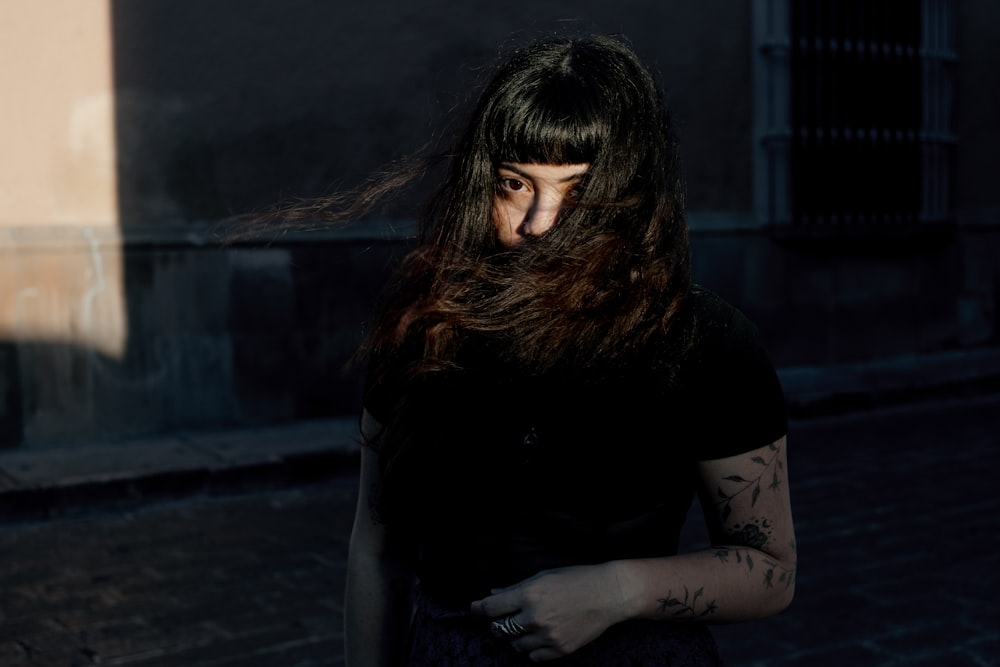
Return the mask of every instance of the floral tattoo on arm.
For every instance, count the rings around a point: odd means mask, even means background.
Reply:
[[[793,584],[795,571],[767,556],[763,549],[773,541],[773,524],[765,517],[751,517],[744,523],[734,523],[725,530],[727,535],[737,546],[716,547],[712,554],[721,563],[735,563],[751,572],[762,572],[763,584],[767,589],[782,585],[789,587]],[[750,507],[754,507],[763,492],[769,491],[775,493],[783,489],[785,464],[782,455],[782,447],[771,443],[769,456],[753,456],[750,460],[759,467],[759,473],[748,477],[736,474],[729,475],[722,478],[723,484],[718,487],[716,505],[719,509],[719,516],[724,523],[732,513],[732,503],[737,498],[749,493]],[[667,596],[659,599],[657,611],[679,620],[696,620],[716,613],[718,606],[715,599],[709,599],[704,596],[704,587],[692,592],[684,586],[683,595],[668,591]],[[791,550],[795,552],[795,544],[791,543]]]
[[[722,520],[726,519],[732,511],[731,504],[734,499],[748,491],[751,491],[751,508],[755,505],[761,493],[761,483],[767,484],[767,488],[773,492],[777,492],[781,488],[782,480],[779,474],[784,472],[784,463],[781,457],[782,448],[772,443],[768,447],[772,453],[770,458],[766,459],[760,456],[755,456],[750,459],[761,468],[760,474],[748,480],[740,475],[729,475],[722,479],[733,484],[731,490],[725,492],[720,486],[717,492],[719,499],[716,503],[722,506],[720,515]]]
[[[667,597],[658,599],[658,612],[671,614],[675,619],[695,619],[713,614],[718,609],[715,600],[709,601],[703,599],[704,587],[700,588],[692,594],[685,586],[683,598],[675,597],[672,591],[668,591]]]
[[[794,569],[786,568],[773,559],[762,556],[759,563],[763,570],[763,583],[766,588],[772,588],[777,584],[782,584],[787,587],[791,586],[794,580]],[[745,565],[749,572],[753,572],[758,563],[754,558],[750,549],[743,549],[728,547],[720,547],[714,551],[714,555],[721,563],[729,563],[731,555],[737,564]],[[792,544],[793,551],[796,546]]]
[[[752,549],[761,550],[771,541],[772,527],[767,519],[755,517],[743,524],[735,524],[728,532],[733,541],[748,548],[722,547],[715,550],[714,555],[720,562],[728,563],[731,556],[737,564],[744,565],[750,573],[759,565],[763,572],[763,584],[770,589],[777,584],[792,585],[794,578],[794,570],[786,568],[773,559],[758,555],[761,562],[755,561]],[[771,443],[768,448],[771,452],[770,458],[755,456],[750,460],[760,467],[760,474],[748,479],[740,475],[725,476],[723,480],[730,483],[727,490],[719,487],[717,505],[721,505],[720,516],[723,521],[732,513],[731,503],[734,499],[749,491],[752,508],[762,493],[762,484],[771,492],[779,492],[783,483],[784,464],[781,447]],[[790,548],[795,552],[795,543]]]

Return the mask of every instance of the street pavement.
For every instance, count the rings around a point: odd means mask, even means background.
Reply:
[[[324,473],[286,483],[223,489],[174,497],[150,495],[60,510],[41,518],[23,517],[3,523],[0,540],[0,666],[271,667],[322,667],[342,665],[342,597],[346,550],[357,484],[351,467],[330,467]],[[932,665],[936,667],[1000,665],[1000,607],[996,602],[1000,564],[1000,496],[995,491],[1000,459],[1000,395],[910,404],[837,416],[793,421],[789,438],[789,464],[799,552],[796,599],[785,613],[767,620],[716,627],[715,632],[728,665],[748,667]],[[694,521],[683,536],[686,547],[697,548],[705,539]]]

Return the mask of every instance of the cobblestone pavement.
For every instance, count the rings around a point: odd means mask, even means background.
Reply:
[[[0,666],[81,667],[91,665],[125,665],[143,667],[298,667],[342,664],[341,600],[348,535],[356,483],[352,478],[316,486],[244,495],[183,500],[110,513],[90,513],[43,522],[5,526],[0,541]]]
[[[0,537],[0,667],[122,665],[141,667],[323,667],[342,664],[341,601],[347,540],[355,491],[355,479],[345,476],[320,485],[221,497],[197,498],[4,526]],[[787,613],[764,621],[718,627],[715,632],[728,663],[735,666],[841,665],[891,667],[905,665],[980,666],[1000,664],[1000,608],[996,603],[1000,548],[995,480],[1000,462],[1000,396],[956,403],[939,403],[792,424],[790,462],[800,557],[797,598]],[[685,534],[686,543],[696,546],[702,537],[693,528]]]
[[[785,614],[764,621],[718,628],[717,637],[733,665],[768,666],[838,665],[892,667],[928,665],[938,667],[1000,665],[1000,576],[1000,497],[995,490],[1000,461],[1000,396],[959,403],[917,406],[792,425],[789,454],[799,556],[796,599]]]

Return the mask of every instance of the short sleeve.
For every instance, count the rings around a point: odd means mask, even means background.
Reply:
[[[762,447],[779,439],[787,433],[787,408],[780,381],[767,353],[759,341],[756,327],[744,314],[715,295],[708,293],[699,311],[698,334],[700,339],[694,384],[696,457],[701,460],[724,458]]]
[[[381,424],[386,424],[391,413],[392,399],[390,395],[389,386],[386,382],[377,382],[370,372],[366,378],[363,393],[363,401],[364,409],[371,415],[373,419]]]
[[[394,347],[374,353],[368,359],[362,394],[363,407],[375,420],[384,426],[393,422],[397,411],[403,398],[402,393],[407,375],[407,369],[416,357],[411,343],[400,347]]]

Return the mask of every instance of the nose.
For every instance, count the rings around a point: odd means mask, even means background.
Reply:
[[[555,225],[562,211],[563,201],[561,193],[540,193],[536,198],[524,219],[522,230],[526,236],[541,236]]]

